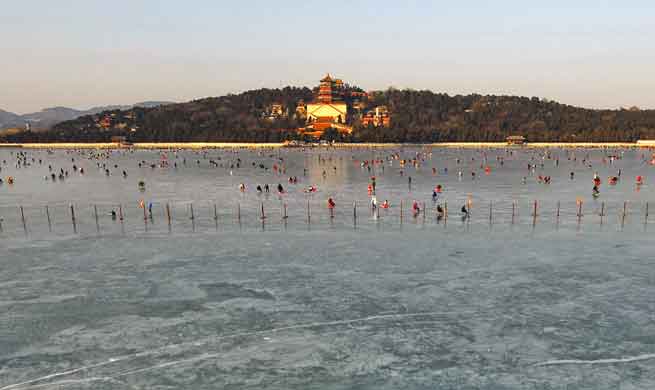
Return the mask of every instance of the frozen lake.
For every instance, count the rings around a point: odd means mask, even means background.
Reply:
[[[533,224],[549,230],[557,225],[593,228],[600,224],[599,214],[604,214],[604,228],[616,229],[617,223],[641,226],[646,220],[646,204],[652,199],[655,176],[650,154],[647,150],[439,149],[406,148],[402,150],[303,150],[286,149],[185,151],[173,152],[143,151],[78,152],[66,151],[24,151],[27,165],[16,165],[18,150],[0,150],[4,183],[0,188],[0,212],[3,238],[48,237],[76,232],[82,235],[167,230],[169,213],[173,232],[209,229],[261,228],[261,208],[268,217],[264,229],[282,230],[281,217],[287,204],[287,228],[306,228],[308,201],[313,228],[353,226],[353,201],[359,205],[359,228],[396,229],[400,223],[400,206],[402,201],[405,222],[435,223],[435,205],[448,206],[452,222],[458,218],[460,207],[470,201],[471,224],[489,223],[490,208],[495,229],[504,229],[513,222]],[[367,188],[373,175],[376,179],[376,196],[379,203],[388,200],[392,207],[383,210],[372,225]],[[413,201],[428,207],[426,218],[410,218]],[[138,205],[142,201],[153,208],[149,224],[143,224],[143,211]],[[329,219],[325,202],[329,196],[336,201],[335,218]],[[601,181],[599,198],[592,197],[592,179],[596,174]],[[108,216],[112,210],[125,214],[123,224],[111,220]],[[444,188],[435,204],[430,197],[437,184]],[[258,194],[255,187],[269,184],[270,192]],[[283,184],[285,194],[277,195],[277,184]],[[613,186],[607,180],[613,175],[620,178]],[[298,184],[288,184],[288,177],[298,177]],[[312,184],[318,192],[309,194],[304,192]],[[549,185],[539,181],[539,177],[551,177]],[[643,178],[643,185],[635,185],[637,175]],[[145,182],[145,191],[139,191],[139,181]],[[14,177],[14,185],[7,184],[7,177]],[[243,194],[238,189],[242,183],[247,187]],[[533,220],[535,200],[538,218]],[[76,218],[76,227],[72,227],[72,212]],[[21,205],[26,223],[22,224]],[[557,222],[558,202],[561,216]],[[579,210],[585,217],[578,220]]]
[[[402,150],[222,150],[166,152],[142,151],[86,152],[1,150],[3,184],[0,188],[0,306],[0,390],[40,388],[102,389],[157,388],[216,389],[655,389],[655,247],[651,239],[653,227],[646,217],[646,203],[655,201],[651,184],[655,179],[650,153],[642,150],[436,149],[406,148]],[[392,207],[372,214],[367,186],[375,175],[377,201],[389,200]],[[590,196],[594,172],[602,179],[599,198]],[[449,218],[438,220],[433,208],[449,203]],[[463,221],[458,209],[470,199],[472,217]],[[427,205],[428,213],[412,216],[412,201]],[[331,196],[336,202],[334,218],[330,218],[325,202]],[[435,204],[430,197],[436,184],[444,188]],[[254,188],[268,183],[272,192],[259,195]],[[120,207],[124,214],[123,222],[108,215]],[[27,164],[16,165],[17,153],[25,151]],[[152,216],[138,206],[153,203]],[[302,191],[312,184],[318,188],[312,195]],[[69,213],[72,202],[76,217],[74,227]],[[607,182],[621,170],[616,186]],[[551,176],[550,185],[539,181],[538,177]],[[357,221],[352,217],[354,201],[358,206]],[[298,176],[298,184],[289,184],[288,176]],[[166,204],[171,210],[171,227],[167,222]],[[277,195],[277,183],[282,184],[286,193]],[[643,176],[644,185],[636,186],[635,177]],[[138,181],[145,181],[145,192],[139,191]],[[288,219],[280,218],[286,203]],[[260,220],[262,204],[267,218]],[[25,226],[18,207],[23,206]]]

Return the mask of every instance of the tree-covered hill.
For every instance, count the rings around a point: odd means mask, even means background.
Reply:
[[[388,129],[364,129],[357,135],[363,139],[385,142],[394,141],[417,142],[468,141],[504,141],[508,135],[524,135],[530,141],[602,142],[607,141],[634,141],[648,138],[655,139],[655,110],[594,110],[575,107],[541,99],[511,96],[484,96],[480,95],[452,96],[425,91],[403,90],[390,90],[374,94],[371,98],[375,105],[385,103],[393,114],[392,126]]]
[[[503,141],[508,135],[525,135],[529,141],[635,141],[639,139],[655,139],[655,110],[595,110],[580,108],[536,98],[505,96],[460,95],[454,96],[426,91],[390,89],[371,93],[366,104],[368,109],[381,105],[388,106],[392,118],[390,127],[362,127],[356,115],[348,119],[355,129],[351,136],[341,136],[335,131],[327,131],[323,137],[353,142],[432,142],[455,141]],[[307,88],[286,87],[282,89],[259,89],[238,94],[200,99],[189,102],[150,108],[138,107],[128,110],[114,110],[59,123],[49,132],[26,132],[4,136],[4,140],[12,142],[107,141],[114,135],[126,135],[132,141],[225,141],[274,142],[298,138],[297,128],[304,126],[304,119],[295,115],[296,104],[301,99],[307,102],[313,99],[313,91]],[[282,104],[284,114],[273,116],[268,113],[273,104]],[[104,126],[98,125],[103,119],[109,122]]]

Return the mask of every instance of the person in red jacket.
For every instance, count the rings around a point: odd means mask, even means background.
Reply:
[[[328,208],[330,213],[330,217],[333,218],[334,216],[334,209],[336,205],[332,197],[329,197],[327,203]]]

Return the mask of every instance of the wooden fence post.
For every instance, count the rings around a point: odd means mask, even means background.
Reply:
[[[75,215],[74,206],[71,202],[70,206],[71,218],[74,231],[74,233],[77,233],[76,224],[76,220]]]
[[[311,217],[310,202],[308,198],[307,203],[307,210],[306,208],[307,214],[307,223],[310,224],[311,222]]]
[[[94,214],[96,225],[96,229],[99,234],[100,231],[99,220],[98,216],[97,205],[94,204]]]
[[[534,200],[533,211],[533,227],[536,226],[536,222],[538,213],[538,201],[536,200]]]
[[[171,222],[171,214],[170,205],[167,201],[166,206],[167,220],[169,231],[170,232],[172,227]]]
[[[215,224],[216,229],[218,229],[218,220],[217,207],[215,203],[213,205],[214,218]]]
[[[49,232],[52,232],[51,221],[49,210],[49,208],[47,204],[45,207],[47,219],[48,224]]]
[[[190,212],[191,216],[190,217],[192,224],[192,231],[195,232],[195,216],[193,207],[193,203],[190,203]]]
[[[512,226],[515,222],[515,215],[516,201],[513,200],[512,203],[512,207],[511,222]]]
[[[27,233],[26,221],[25,219],[23,206],[22,205],[19,207],[20,209],[21,218],[25,233]]]

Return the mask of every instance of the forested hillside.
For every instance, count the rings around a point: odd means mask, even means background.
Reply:
[[[371,93],[365,105],[370,108],[380,105],[387,106],[391,114],[391,127],[362,127],[356,115],[348,119],[354,130],[350,136],[341,136],[335,131],[326,131],[324,138],[353,142],[429,142],[452,141],[502,141],[509,135],[525,135],[529,141],[635,141],[639,139],[655,139],[655,110],[594,110],[579,108],[536,98],[480,95],[452,96],[425,91],[391,89]],[[4,136],[4,140],[13,142],[46,141],[108,141],[112,135],[127,135],[131,141],[227,141],[273,142],[300,138],[296,130],[304,124],[304,119],[295,116],[296,103],[301,99],[307,102],[313,99],[313,91],[307,88],[286,87],[282,89],[260,89],[233,95],[200,99],[194,101],[151,108],[136,107],[130,110],[117,110],[86,116],[57,124],[48,132],[26,132]],[[282,104],[285,114],[272,120],[265,112],[275,103]],[[98,126],[98,119],[104,117],[111,119],[111,125],[105,128]]]

